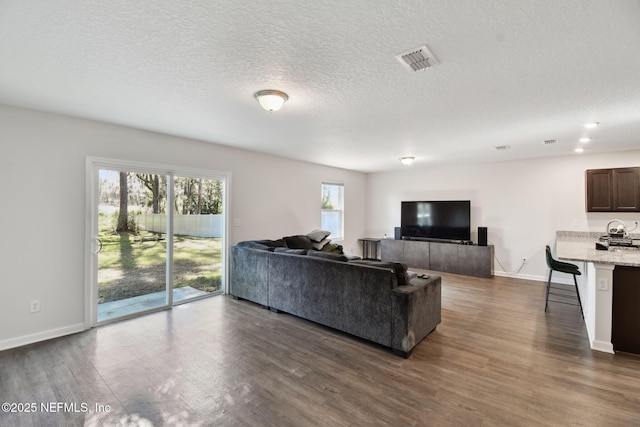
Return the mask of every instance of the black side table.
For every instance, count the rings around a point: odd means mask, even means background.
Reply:
[[[376,238],[362,238],[357,240],[363,243],[363,259],[368,260],[373,260],[380,261],[380,258],[378,256],[378,250],[381,240],[382,239]]]

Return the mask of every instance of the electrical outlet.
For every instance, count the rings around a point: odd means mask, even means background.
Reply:
[[[35,313],[40,311],[40,301],[38,300],[32,300],[30,303],[30,311],[31,313]]]

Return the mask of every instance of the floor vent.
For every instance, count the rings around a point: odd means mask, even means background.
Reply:
[[[437,59],[435,57],[431,52],[426,45],[410,50],[396,55],[397,60],[409,71],[412,72],[423,71],[438,63]]]

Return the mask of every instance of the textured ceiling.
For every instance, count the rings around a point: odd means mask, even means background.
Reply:
[[[586,153],[640,148],[640,0],[498,0],[412,1],[388,0],[312,1],[290,0],[253,1],[99,0],[0,0],[0,103],[104,121],[360,171],[380,171],[404,168],[397,159],[402,156],[416,156],[415,168],[441,163],[491,161],[572,154],[575,147],[583,145]],[[424,72],[408,73],[394,56],[426,43],[440,63]],[[260,89],[280,89],[291,97],[280,112],[263,111],[252,95]],[[582,125],[595,120],[602,124],[590,131]],[[577,139],[588,134],[593,141],[581,145]],[[555,145],[543,145],[547,139],[558,139]],[[511,149],[498,151],[493,147],[504,145]]]

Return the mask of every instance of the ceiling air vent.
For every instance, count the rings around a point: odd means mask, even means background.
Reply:
[[[425,70],[438,63],[437,59],[435,57],[430,51],[426,45],[423,46],[395,55],[398,60],[408,71],[413,72]]]
[[[547,139],[549,140],[544,140],[543,143],[545,145],[552,145],[557,143],[559,141],[556,139]]]
[[[494,148],[498,151],[502,151],[510,149],[510,146],[508,145],[503,145],[499,146],[495,146]]]

